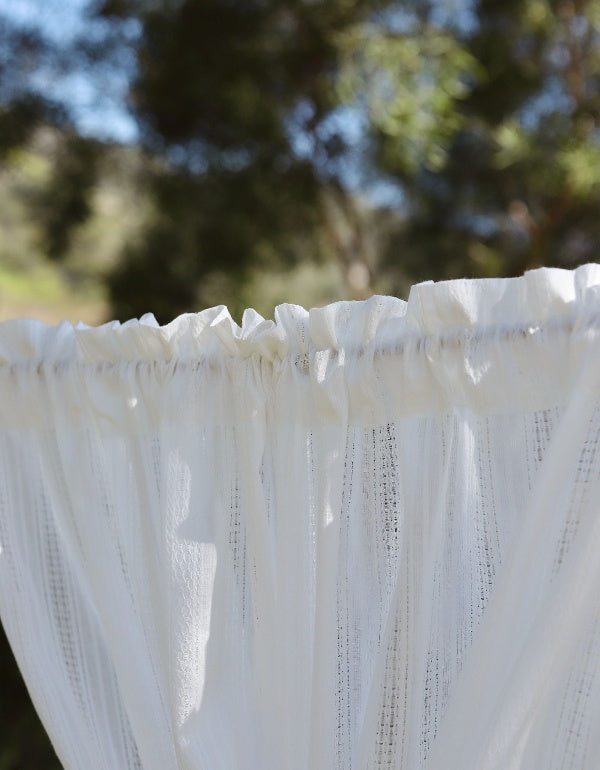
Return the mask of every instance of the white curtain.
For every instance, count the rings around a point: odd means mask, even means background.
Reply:
[[[295,305],[279,305],[272,323],[248,309],[239,328],[223,306],[183,316],[160,328],[152,316],[98,327],[19,320],[0,323],[0,614],[36,708],[66,769],[82,770],[598,770],[600,759],[600,265],[586,265],[573,271],[542,268],[516,278],[431,282],[413,286],[408,302],[381,296],[307,311]]]

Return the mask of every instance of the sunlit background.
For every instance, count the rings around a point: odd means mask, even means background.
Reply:
[[[275,305],[288,301],[310,307],[341,299],[363,299],[375,293],[405,296],[411,284],[422,280],[516,275],[542,265],[572,267],[598,259],[600,235],[600,0],[407,0],[0,0],[0,319],[28,316],[49,322],[127,320],[152,311],[162,324],[183,313],[225,303],[238,323],[246,306],[272,318]],[[4,642],[0,650],[0,770],[57,767]]]

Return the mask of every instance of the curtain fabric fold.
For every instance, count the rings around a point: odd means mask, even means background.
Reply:
[[[19,320],[0,323],[0,617],[30,693],[64,768],[85,770],[596,770],[600,762],[600,266],[591,264],[570,271],[542,267],[517,278],[456,280],[414,285],[407,301],[381,296],[309,310],[281,304],[270,322],[248,309],[239,328],[223,306],[183,315],[161,328],[152,316],[98,327]]]

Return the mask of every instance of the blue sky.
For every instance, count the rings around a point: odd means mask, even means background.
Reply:
[[[70,108],[77,127],[83,134],[125,142],[134,142],[138,136],[136,122],[127,110],[125,100],[128,82],[128,73],[116,67],[112,71],[109,81],[104,80],[100,83],[93,75],[84,71],[73,73],[59,79],[51,72],[40,72],[35,82],[37,87],[48,95],[66,103]],[[92,32],[89,21],[84,16],[85,9],[90,5],[90,0],[0,0],[0,13],[20,26],[33,28],[51,40],[66,45],[79,36],[85,36]],[[135,36],[135,29],[131,28],[131,36]]]

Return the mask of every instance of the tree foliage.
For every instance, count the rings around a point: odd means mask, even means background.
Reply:
[[[344,295],[358,298],[374,291],[402,292],[418,278],[515,274],[539,264],[572,266],[595,257],[598,242],[599,90],[598,0],[479,0],[472,7],[449,0],[412,0],[402,4],[378,0],[311,2],[304,0],[96,0],[88,9],[91,34],[58,51],[38,34],[4,26],[5,52],[0,72],[0,151],[25,139],[41,122],[59,126],[61,138],[52,176],[33,202],[48,256],[59,260],[72,246],[72,234],[92,213],[91,199],[106,156],[106,141],[79,136],[66,105],[31,88],[31,76],[41,67],[57,73],[87,66],[93,77],[108,83],[112,69],[131,64],[128,106],[138,123],[145,162],[137,172],[137,189],[153,203],[140,236],[126,243],[106,280],[114,315],[124,319],[153,309],[163,323],[181,312],[223,300],[239,311],[246,287],[257,272],[285,271],[307,261],[338,264]],[[396,193],[395,211],[374,202],[365,191],[383,181]],[[209,292],[218,284],[219,298]]]
[[[380,167],[392,172],[407,192],[410,214],[406,225],[390,241],[390,248],[383,261],[393,270],[407,274],[411,280],[434,277],[514,275],[540,265],[572,267],[597,258],[600,244],[600,120],[599,36],[594,21],[599,12],[600,3],[586,0],[551,3],[544,0],[478,0],[476,22],[460,43],[476,65],[469,67],[468,87],[454,98],[452,130],[439,140],[433,165],[423,152],[418,169],[406,162],[396,134],[380,123],[373,126]],[[405,254],[404,264],[397,265],[397,254]]]
[[[137,74],[131,88],[132,107],[138,117],[143,145],[154,158],[164,159],[164,165],[144,181],[153,189],[157,217],[138,246],[129,249],[108,284],[117,314],[137,315],[152,304],[163,319],[196,305],[202,298],[201,286],[207,275],[218,273],[227,278],[233,298],[250,270],[290,267],[302,260],[345,259],[332,245],[329,231],[337,226],[322,198],[327,194],[348,199],[341,177],[340,160],[349,150],[344,131],[331,120],[341,102],[335,86],[340,64],[342,34],[375,12],[377,1],[312,3],[294,1],[230,3],[224,0],[188,0],[177,4],[104,3],[97,12],[107,17],[136,18],[143,29],[137,47]],[[149,286],[165,283],[161,300]]]

